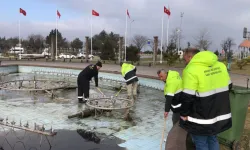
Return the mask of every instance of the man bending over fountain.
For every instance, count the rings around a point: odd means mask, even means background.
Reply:
[[[133,94],[133,99],[136,100],[137,98],[137,91],[138,83],[138,79],[136,75],[136,67],[133,65],[126,63],[121,62],[120,64],[121,68],[121,73],[125,80],[126,80],[127,88],[128,98],[131,99]]]
[[[93,76],[95,80],[95,86],[98,87],[98,70],[102,67],[102,63],[99,61],[94,65],[92,65],[92,64],[88,66],[83,70],[82,70],[78,76],[77,80],[78,90],[78,99],[79,103],[86,103],[89,97],[90,83],[89,83]],[[84,95],[84,101],[83,98],[83,93]]]
[[[169,70],[167,73],[164,69],[162,69],[157,72],[158,77],[164,82],[165,82],[164,93],[166,99],[164,116],[165,120],[168,116],[170,109],[173,111],[172,122],[173,122],[173,126],[168,135],[166,143],[165,150],[186,150],[186,140],[187,132],[179,126],[180,114],[181,103],[180,99],[182,92],[182,80],[178,72]]]

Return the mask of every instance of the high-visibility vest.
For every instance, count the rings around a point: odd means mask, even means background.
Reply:
[[[165,112],[169,112],[170,108],[173,112],[177,113],[179,112],[181,107],[181,103],[180,98],[182,90],[182,80],[178,72],[170,70],[169,69],[168,73],[164,89],[164,94],[166,99],[165,108]]]
[[[122,67],[121,68],[121,73],[124,78],[125,79],[127,84],[130,84],[134,82],[138,81],[138,79],[136,75],[136,67],[132,65],[127,63],[123,63]]]
[[[229,85],[231,82],[226,66],[222,63],[218,61],[218,57],[214,53],[210,51],[202,51],[193,56],[193,57],[189,63],[183,71],[183,84],[182,105],[181,116],[188,116],[188,122],[182,122],[181,125],[183,127],[189,132],[196,135],[215,135],[228,129],[232,126],[231,114],[229,96]]]

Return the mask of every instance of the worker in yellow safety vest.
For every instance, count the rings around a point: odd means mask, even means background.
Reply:
[[[183,71],[183,92],[181,98],[182,105],[181,108],[181,117],[180,126],[186,130],[191,134],[193,142],[195,143],[196,149],[203,150],[219,150],[219,145],[216,135],[232,127],[232,121],[229,96],[229,91],[232,87],[230,77],[226,67],[223,63],[218,61],[218,57],[214,53],[210,51],[200,51],[196,49],[187,49],[184,53],[184,59],[187,65]]]
[[[186,140],[187,132],[179,126],[180,114],[181,102],[180,98],[182,93],[182,80],[179,73],[176,71],[169,70],[167,73],[164,69],[160,69],[162,70],[157,71],[157,76],[158,74],[159,79],[165,82],[164,93],[166,100],[165,105],[165,109],[164,116],[166,120],[168,116],[171,108],[173,113],[172,118],[173,126],[169,132],[166,143],[165,150],[186,150]]]
[[[121,68],[121,73],[125,80],[126,80],[127,90],[128,98],[131,100],[133,95],[133,99],[136,100],[137,98],[137,94],[138,80],[139,82],[137,75],[136,77],[136,72],[137,70],[135,66],[130,64],[121,62],[120,64]]]

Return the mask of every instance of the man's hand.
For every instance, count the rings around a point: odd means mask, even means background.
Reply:
[[[170,112],[164,112],[164,118],[167,118],[168,117],[168,113]]]
[[[186,117],[180,116],[180,118],[184,121],[188,121],[188,117]]]

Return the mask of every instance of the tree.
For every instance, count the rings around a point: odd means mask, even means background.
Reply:
[[[230,59],[232,56],[231,52],[231,48],[236,45],[233,38],[229,37],[227,38],[226,39],[222,41],[221,46],[225,53],[225,57],[226,59]]]
[[[183,39],[183,36],[181,35],[179,35],[178,30],[178,28],[176,28],[172,30],[172,32],[169,37],[170,37],[170,38],[169,42],[175,45],[176,49],[179,41],[178,39]],[[166,46],[167,48],[170,44]]]
[[[134,62],[139,61],[140,57],[138,54],[139,54],[140,50],[139,48],[138,50],[138,47],[131,45],[128,47],[127,48],[126,60],[129,61],[133,61]]]
[[[24,44],[28,44],[26,48],[30,50],[31,50],[32,53],[38,53],[42,51],[40,51],[43,47],[44,49],[44,37],[42,35],[38,34],[31,34],[33,35],[29,35],[27,41],[28,42]]]
[[[167,51],[164,53],[163,54],[164,60],[166,60],[168,65],[170,66],[171,65],[177,61],[179,57],[178,52],[176,50],[176,44],[173,42],[171,42],[167,48]]]
[[[71,47],[75,50],[73,51],[78,50],[83,48],[83,43],[79,38],[75,38],[71,43]]]
[[[202,31],[201,29],[199,35],[194,38],[196,42],[195,47],[198,49],[208,50],[208,49],[212,43],[211,39],[210,41],[210,36],[208,31],[206,29],[202,29]]]
[[[112,32],[108,34],[104,29],[103,31],[102,31],[98,34],[94,35],[92,39],[93,43],[92,42],[93,46],[93,52],[97,52],[102,51],[103,46],[105,41],[108,39],[112,46],[112,49],[115,50],[116,53],[118,51],[118,47],[119,35]],[[89,40],[89,45],[91,44]]]
[[[113,60],[115,59],[115,55],[112,44],[110,40],[111,39],[106,39],[103,45],[103,49],[102,47],[100,58],[103,60]]]
[[[67,46],[66,42],[67,42],[66,38],[63,38],[62,34],[57,29],[57,45],[59,48],[63,48],[66,44]],[[51,41],[52,35],[54,37],[54,41],[55,41],[56,33],[56,29],[52,30],[51,30],[49,34],[46,38],[46,44],[51,45]],[[53,44],[55,44],[54,42]]]
[[[140,50],[146,45],[147,41],[148,38],[145,36],[139,35],[135,35],[132,40],[132,42],[137,48],[138,49]]]

